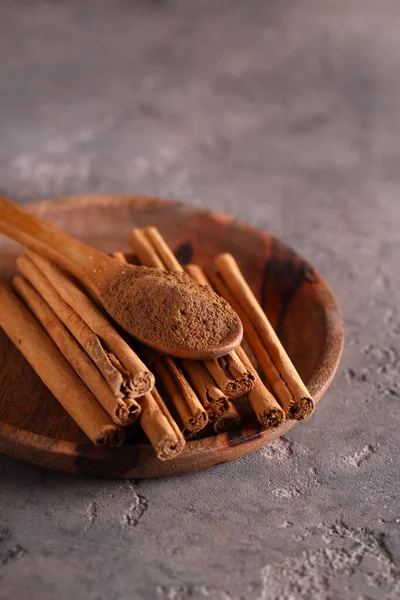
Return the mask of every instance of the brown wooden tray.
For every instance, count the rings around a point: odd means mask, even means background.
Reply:
[[[316,400],[320,399],[329,385],[337,368],[343,344],[343,328],[340,310],[329,288],[316,271],[299,256],[276,238],[221,213],[209,212],[178,203],[149,198],[93,195],[64,198],[54,201],[44,201],[28,206],[32,211],[77,237],[106,252],[118,249],[127,250],[127,234],[132,227],[152,224],[158,227],[182,263],[194,262],[204,266],[217,252],[228,251],[235,255],[248,281],[275,327],[295,365]],[[248,423],[242,430],[190,442],[182,454],[172,461],[162,462],[156,458],[150,444],[128,444],[119,449],[100,449],[93,446],[45,387],[19,352],[0,330],[0,452],[37,465],[72,473],[90,473],[105,477],[140,478],[170,475],[207,468],[219,463],[232,460],[264,446],[290,429],[296,422],[290,421],[277,430],[262,432],[257,422]],[[21,249],[13,242],[0,235],[0,278],[9,280],[15,271],[15,259]]]

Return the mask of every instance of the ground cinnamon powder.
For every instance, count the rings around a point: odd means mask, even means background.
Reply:
[[[176,272],[164,272],[153,268],[143,267],[127,267],[112,280],[101,298],[104,307],[126,331],[131,332],[140,339],[147,339],[158,346],[200,351],[229,344],[231,340],[235,339],[241,327],[240,319],[226,301],[204,285],[197,284],[186,273]]]

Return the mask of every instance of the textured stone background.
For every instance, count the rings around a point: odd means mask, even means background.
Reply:
[[[343,363],[331,389],[311,420],[260,452],[206,472],[173,479],[123,483],[58,475],[0,458],[0,600],[131,600],[199,600],[396,599],[400,598],[399,426],[400,278],[399,274],[400,92],[400,9],[398,0],[167,0],[163,1],[93,0],[38,1],[4,0],[0,4],[0,189],[20,202],[77,191],[158,194],[227,211],[275,233],[297,249],[326,275],[343,307],[348,337]]]

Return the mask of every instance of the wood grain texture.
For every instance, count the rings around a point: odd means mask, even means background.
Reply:
[[[316,271],[293,251],[271,236],[221,213],[212,213],[170,201],[148,198],[113,196],[77,196],[54,201],[42,201],[28,208],[84,242],[106,252],[128,248],[127,236],[132,227],[156,226],[182,261],[192,261],[204,266],[219,252],[228,251],[235,256],[249,283],[278,333],[292,360],[316,401],[320,399],[331,382],[339,361],[343,343],[343,330],[341,314],[332,292]],[[172,461],[162,462],[157,460],[151,446],[145,443],[128,444],[118,449],[103,449],[94,447],[47,390],[25,360],[0,331],[0,451],[11,456],[46,467],[63,471],[90,473],[106,477],[143,478],[178,474],[201,469],[242,456],[265,445],[291,428],[296,423],[290,420],[281,428],[264,432],[256,421],[247,423],[242,430],[190,442],[181,455]],[[20,250],[17,244],[1,236],[0,241],[0,278],[10,280],[15,271],[15,260]]]

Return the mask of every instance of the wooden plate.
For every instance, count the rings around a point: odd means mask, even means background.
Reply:
[[[339,362],[343,341],[342,318],[337,304],[329,288],[316,271],[299,256],[281,242],[269,235],[221,213],[209,212],[178,203],[149,198],[94,195],[64,198],[53,201],[44,201],[28,206],[32,211],[86,242],[106,252],[127,249],[127,232],[135,226],[156,225],[162,232],[182,263],[193,262],[204,265],[218,252],[228,251],[235,255],[246,277],[276,329],[295,365],[316,400],[320,399],[331,382]],[[242,456],[267,444],[284,433],[296,423],[291,420],[275,431],[261,431],[257,423],[250,423],[240,431],[216,436],[188,443],[183,453],[170,462],[157,461],[150,444],[127,445],[119,449],[101,449],[94,447],[48,391],[19,352],[0,330],[0,452],[41,466],[73,473],[91,473],[106,477],[142,478],[178,474],[201,469]],[[9,280],[15,271],[15,261],[20,249],[15,243],[0,236],[0,277]]]

